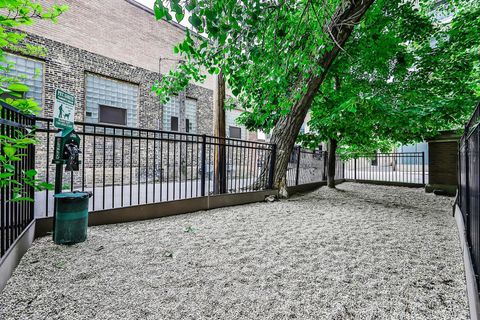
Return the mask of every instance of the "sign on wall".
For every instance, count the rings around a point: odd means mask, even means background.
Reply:
[[[55,94],[54,109],[54,113],[53,117],[54,119],[53,123],[56,128],[62,129],[73,128],[74,123],[75,105],[75,96],[72,94],[62,90],[56,88]]]

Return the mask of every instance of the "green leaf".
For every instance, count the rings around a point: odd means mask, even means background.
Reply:
[[[26,171],[25,170],[25,175],[30,178],[32,178],[36,176],[37,175],[37,171],[35,169],[31,169]]]
[[[166,18],[168,21],[168,9],[164,7],[164,6],[161,0],[157,0],[155,3],[154,8],[154,14],[156,19],[159,20]]]
[[[17,149],[15,147],[11,146],[4,146],[3,149],[4,153],[9,157],[11,158],[12,157],[16,154]]]
[[[0,173],[0,179],[4,179],[12,177],[15,174],[13,173],[6,172],[4,173]]]
[[[192,25],[194,27],[197,29],[199,29],[202,25],[202,21],[195,13],[191,15],[188,20]]]
[[[184,14],[182,13],[176,13],[175,15],[176,21],[180,23],[183,19],[184,18]]]
[[[15,83],[8,86],[8,90],[15,92],[27,92],[29,91],[29,87],[27,85],[19,83]]]

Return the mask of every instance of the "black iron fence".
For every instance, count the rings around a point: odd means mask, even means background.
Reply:
[[[480,283],[479,279],[480,271],[480,157],[479,153],[480,149],[480,131],[479,127],[480,119],[480,105],[478,105],[473,115],[465,128],[464,134],[461,138],[459,143],[458,164],[458,193],[456,201],[461,211],[465,225],[466,237],[472,259],[474,272],[475,272],[478,286]]]
[[[117,208],[128,206],[199,197],[221,193],[238,193],[271,188],[274,159],[274,145],[270,144],[184,133],[142,129],[90,123],[76,122],[74,130],[81,138],[80,171],[64,174],[63,189],[91,191],[93,194],[89,210],[94,211]],[[55,165],[51,164],[53,152],[54,136],[57,131],[53,126],[51,119],[37,118],[37,135],[40,142],[36,149],[36,165],[40,178],[53,184]],[[35,213],[37,217],[53,215],[53,191],[44,191],[35,193]]]
[[[425,154],[422,152],[407,152],[403,153],[383,153],[361,154],[352,155],[348,160],[342,160],[338,155],[336,156],[335,179],[344,179],[356,181],[364,181],[395,182],[409,184],[425,185],[428,180],[428,164],[425,163]],[[291,155],[287,171],[287,186],[293,186],[316,182],[326,181],[328,155],[328,151],[313,151],[296,147]]]
[[[425,163],[425,156],[424,152],[405,152],[403,153],[383,153],[361,154],[354,155],[348,160],[344,161],[344,175],[345,179],[359,181],[375,181],[394,182],[410,184],[418,184],[425,185],[428,181],[428,164]]]
[[[0,168],[0,174],[5,185],[2,184],[0,190],[0,258],[3,257],[8,250],[25,229],[34,219],[34,211],[33,202],[24,199],[29,197],[33,200],[34,192],[33,187],[22,183],[22,178],[25,172],[34,169],[34,156],[35,152],[33,144],[29,144],[26,148],[17,149],[13,159],[11,156],[16,143],[9,139],[27,139],[31,133],[34,122],[34,118],[21,113],[3,102],[0,102],[0,155],[1,159]],[[14,181],[21,182],[18,184]]]
[[[311,183],[326,181],[327,179],[326,175],[327,173],[328,153],[325,151],[320,151],[318,150],[314,151],[296,146],[291,155],[287,170],[287,186],[294,186]],[[340,158],[337,155],[336,164],[336,168],[335,179],[343,179],[343,164]]]

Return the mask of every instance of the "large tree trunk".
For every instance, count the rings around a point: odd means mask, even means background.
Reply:
[[[336,139],[329,139],[328,147],[327,166],[327,186],[330,188],[335,188],[335,183],[336,161],[336,152],[338,143]]]
[[[214,193],[219,194],[226,193],[226,156],[225,139],[226,135],[225,118],[225,80],[222,72],[220,72],[217,77],[217,85],[214,94],[214,135],[219,138],[218,141],[219,145],[215,148],[214,161]]]
[[[279,119],[273,131],[270,143],[277,144],[276,166],[274,173],[274,187],[279,189],[280,196],[287,197],[286,186],[286,174],[289,158],[294,146],[295,141],[308,111],[312,104],[313,100],[326,76],[329,68],[348,38],[352,32],[355,24],[359,22],[361,18],[375,0],[352,0],[346,5],[339,7],[329,24],[325,29],[331,36],[336,45],[329,51],[322,55],[318,62],[322,66],[323,72],[319,74],[312,74],[307,81],[307,89],[304,95],[293,105],[289,114]]]

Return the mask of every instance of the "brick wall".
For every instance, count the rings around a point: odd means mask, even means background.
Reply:
[[[87,73],[97,74],[109,78],[128,82],[137,85],[139,90],[138,105],[138,120],[137,124],[138,128],[157,129],[162,129],[162,107],[157,97],[151,90],[154,81],[160,77],[159,73],[118,61],[65,44],[35,35],[29,34],[25,43],[43,46],[48,50],[47,56],[36,59],[44,62],[44,89],[43,116],[52,118],[55,88],[59,88],[74,93],[77,98],[77,102],[75,118],[76,121],[85,121],[85,77]],[[198,132],[208,134],[213,132],[212,108],[213,100],[213,91],[194,85],[187,87],[186,96],[197,100],[198,108],[197,112]]]
[[[429,157],[429,184],[453,185],[457,185],[457,167],[458,145],[458,141],[428,141]]]
[[[31,26],[24,27],[24,31],[53,40],[100,55],[151,71],[159,72],[159,58],[179,59],[180,57],[173,53],[173,47],[184,39],[184,27],[172,22],[162,21],[156,21],[151,11],[131,0],[108,0],[96,1],[90,0],[86,1],[70,0],[36,0],[45,7],[49,7],[53,4],[65,4],[69,5],[69,10],[60,16],[56,25],[48,21],[39,21]],[[177,62],[163,60],[160,72],[166,74]],[[209,75],[204,83],[198,85],[213,90],[215,83],[215,78]]]

